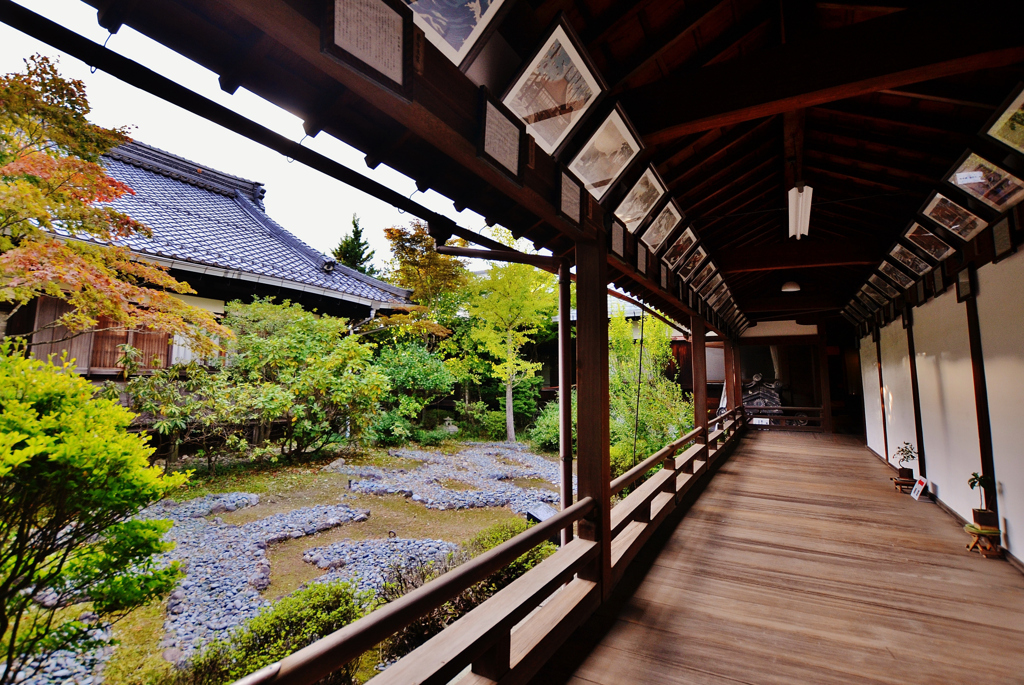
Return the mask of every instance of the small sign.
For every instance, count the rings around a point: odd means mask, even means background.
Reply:
[[[928,483],[927,479],[919,476],[912,490],[911,495],[914,500],[918,500]]]
[[[959,172],[955,174],[957,185],[960,185],[976,183],[983,183],[984,181],[983,173],[980,171],[972,171],[968,172]]]

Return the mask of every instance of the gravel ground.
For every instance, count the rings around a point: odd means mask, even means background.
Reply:
[[[409,470],[345,464],[336,461],[324,469],[351,476],[351,490],[372,494],[402,494],[433,509],[460,509],[482,507],[508,506],[518,513],[524,513],[536,504],[558,502],[558,493],[544,488],[522,488],[510,481],[517,479],[541,479],[557,486],[560,482],[559,464],[530,453],[524,445],[504,443],[472,444],[453,455],[410,449],[391,450],[390,454],[395,457],[420,462],[422,466]],[[469,489],[448,489],[441,484],[448,480],[454,480],[467,485]]]
[[[313,548],[304,552],[303,560],[328,571],[312,582],[330,582],[338,580],[354,580],[360,590],[378,590],[383,583],[389,568],[422,565],[441,558],[458,549],[457,545],[439,540],[421,539],[388,538],[356,541],[344,540],[327,546]]]

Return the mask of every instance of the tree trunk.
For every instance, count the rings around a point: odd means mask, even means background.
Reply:
[[[513,391],[512,380],[510,377],[506,383],[506,417],[507,441],[511,443],[516,441],[514,422],[513,397]]]
[[[7,324],[12,312],[0,312],[0,342],[6,337]]]

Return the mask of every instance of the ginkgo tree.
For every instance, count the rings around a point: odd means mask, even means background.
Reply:
[[[496,361],[492,362],[492,375],[504,383],[507,440],[513,443],[515,439],[513,389],[535,374],[543,365],[524,358],[523,349],[545,322],[550,322],[556,308],[555,279],[551,274],[529,265],[510,263],[492,262],[486,274],[478,279],[469,302],[468,311],[474,322],[472,337],[482,343],[486,350]],[[497,239],[504,243],[518,248],[510,233],[501,229],[492,231]]]
[[[65,327],[69,338],[95,327],[102,316],[112,329],[150,329],[183,337],[199,355],[209,354],[216,346],[214,339],[231,335],[207,312],[184,302],[174,294],[194,292],[188,284],[175,280],[164,268],[138,259],[124,243],[132,234],[150,235],[149,229],[110,204],[133,190],[109,176],[100,162],[103,154],[129,140],[126,130],[104,128],[88,121],[90,109],[82,81],[63,78],[52,60],[38,55],[27,59],[24,72],[0,75],[0,340],[6,335],[7,322],[22,306],[43,295],[65,301],[70,310],[47,327]]]

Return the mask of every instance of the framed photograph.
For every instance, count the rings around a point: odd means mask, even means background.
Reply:
[[[994,251],[994,261],[998,261],[1015,252],[1011,231],[1009,218],[1007,217],[993,225],[992,232]]]
[[[682,214],[675,206],[674,201],[669,201],[649,225],[640,238],[652,251],[657,252],[682,220]]]
[[[941,268],[934,270],[931,276],[934,297],[941,294],[945,291],[946,287]]]
[[[945,228],[966,242],[971,240],[975,235],[987,226],[987,222],[963,207],[950,200],[940,193],[935,192],[926,204],[921,213]]]
[[[446,57],[457,66],[468,67],[483,46],[483,37],[493,25],[497,26],[495,19],[507,0],[404,0],[412,10],[415,24],[422,29],[426,38]]]
[[[648,258],[647,255],[647,250],[643,244],[639,243],[637,245],[637,270],[642,274],[646,275]]]
[[[639,179],[615,210],[614,215],[623,222],[630,233],[634,233],[643,221],[651,212],[666,191],[664,186],[654,169],[649,167]]]
[[[727,300],[729,293],[728,286],[723,283],[723,284],[712,292],[709,297],[709,305],[718,312]]]
[[[709,261],[700,271],[693,280],[691,286],[695,291],[699,292],[701,288],[709,279],[716,270],[714,264]]]
[[[901,294],[886,281],[877,274],[872,274],[868,280],[869,283],[889,298],[895,298]]]
[[[622,223],[613,219],[611,227],[611,251],[616,255],[620,257],[624,257],[625,247],[624,243],[625,241],[625,231]]]
[[[956,294],[958,302],[963,302],[974,296],[975,289],[973,283],[973,268],[967,267],[958,272],[956,278]]]
[[[596,70],[591,65],[568,23],[563,20],[557,23],[534,57],[525,66],[502,99],[505,105],[522,120],[540,148],[550,155],[554,155],[571,134],[589,109],[593,107],[605,88]]]
[[[986,125],[984,130],[986,134],[1020,154],[1024,154],[1024,84],[1017,87],[997,114]]]
[[[856,293],[855,298],[860,301],[861,304],[869,314],[875,311],[880,306],[863,291],[865,290],[861,290]]]
[[[914,289],[918,305],[919,304],[924,303],[927,299],[927,293],[924,279],[915,283]],[[936,272],[941,272],[941,269],[936,269]]]
[[[911,271],[919,275],[925,274],[932,268],[929,264],[912,252],[901,245],[897,245],[890,254],[896,261],[904,266]]]
[[[527,153],[525,127],[510,110],[495,98],[485,86],[480,87],[480,114],[481,128],[478,143],[478,155],[519,184],[522,185],[522,166]],[[578,222],[578,207],[576,223]]]
[[[413,12],[403,0],[334,0],[328,7],[325,23],[321,28],[321,52],[365,76],[408,101],[412,100],[413,58]]]
[[[707,282],[699,289],[698,294],[704,299],[710,303],[711,295],[722,285],[723,281],[721,274],[716,273],[714,276],[707,280]]]
[[[909,288],[913,285],[913,279],[888,262],[883,260],[879,268],[880,272],[901,288],[905,290]]]
[[[860,318],[865,318],[868,316],[869,312],[860,301],[856,297],[848,303],[848,308],[856,315]]]
[[[858,325],[858,321],[849,314],[844,310],[840,313],[846,321],[856,328]]]
[[[697,240],[692,228],[688,227],[684,232],[672,245],[662,258],[668,264],[669,268],[674,270],[680,263],[684,257],[695,244]]]
[[[581,219],[583,194],[581,185],[572,174],[563,169],[560,171],[559,214],[564,218],[577,225],[579,224]]]
[[[599,201],[617,180],[640,151],[642,146],[622,111],[616,106],[576,155],[569,167],[584,184],[585,189]]]
[[[920,224],[915,222],[907,232],[904,237],[909,241],[929,255],[932,258],[937,261],[942,261],[956,250],[932,232]]]
[[[660,264],[660,284],[662,289],[668,290],[668,280],[669,272],[667,268],[664,264]]]
[[[1024,182],[1001,168],[972,152],[968,152],[967,156],[947,179],[947,181],[999,212],[1006,211],[1024,199]]]
[[[875,304],[877,306],[884,306],[888,300],[884,296],[872,287],[866,284],[862,288],[862,292],[866,294]]]

